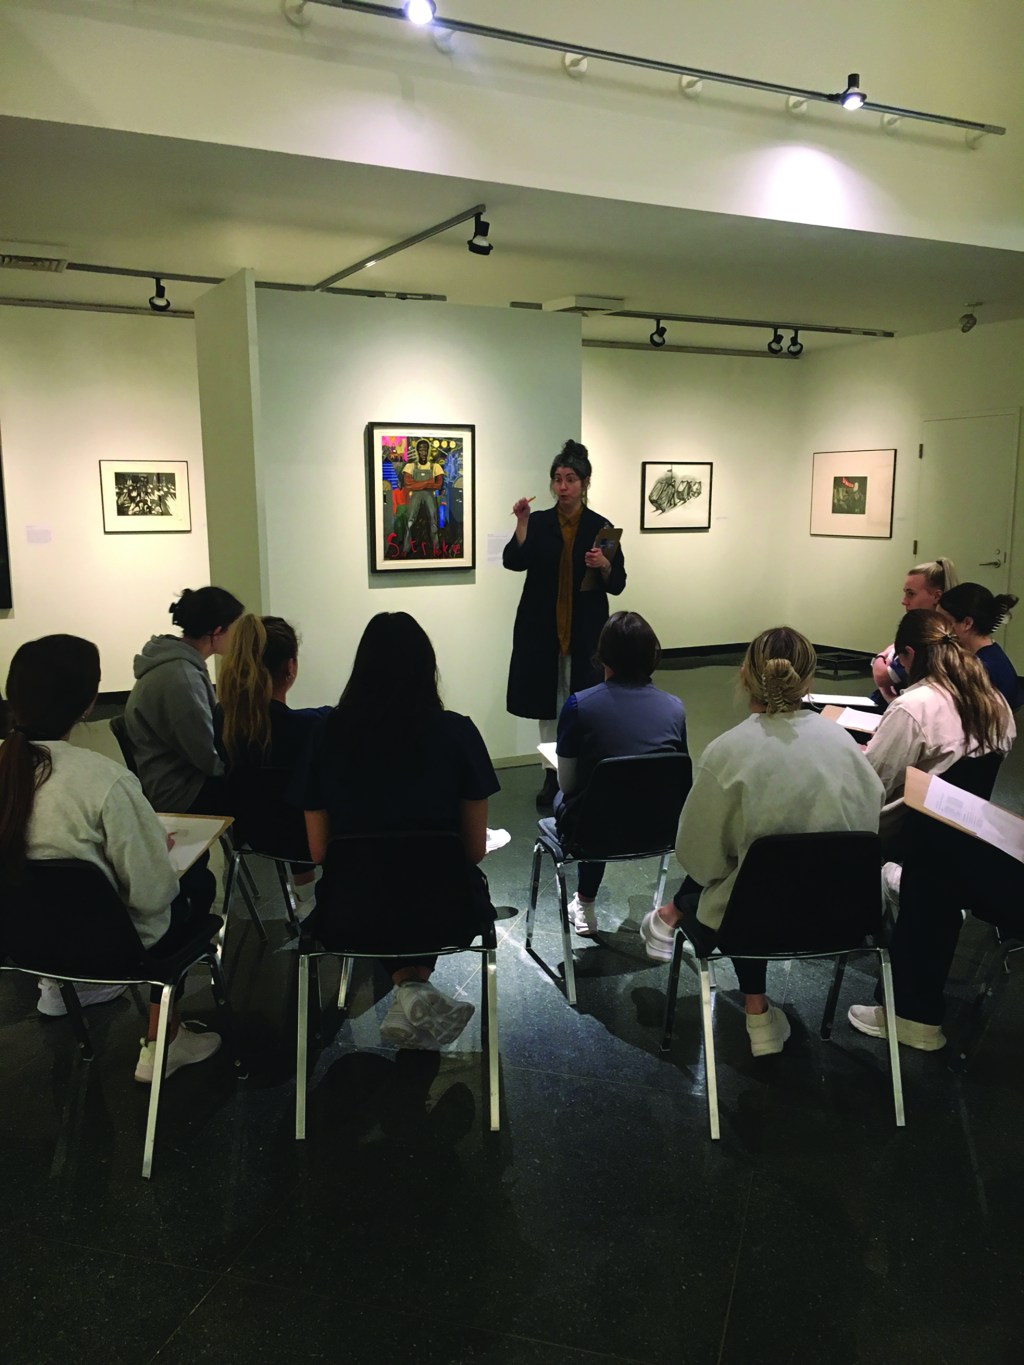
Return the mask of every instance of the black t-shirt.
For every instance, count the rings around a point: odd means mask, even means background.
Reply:
[[[407,761],[389,765],[373,763],[358,771],[342,768],[326,742],[326,720],[321,722],[311,739],[305,770],[297,772],[290,798],[305,810],[326,810],[331,836],[388,831],[443,830],[461,832],[461,802],[486,799],[501,788],[479,731],[470,718],[451,711],[430,711],[418,719],[412,706],[394,723],[416,729],[407,752]]]

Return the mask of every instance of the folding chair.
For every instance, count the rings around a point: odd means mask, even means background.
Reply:
[[[169,1018],[175,990],[191,968],[201,963],[209,969],[224,1040],[237,1068],[241,1066],[234,1044],[233,1021],[213,942],[221,920],[209,915],[185,944],[165,958],[143,948],[123,902],[100,869],[93,864],[77,860],[60,859],[29,861],[25,879],[15,887],[6,886],[0,893],[0,939],[5,957],[0,969],[57,979],[83,1061],[91,1061],[94,1053],[74,982],[161,987],[159,1021],[142,1165],[143,1179],[151,1176],[159,1102],[169,1040]]]
[[[267,941],[266,930],[251,898],[245,895],[245,884],[237,874],[247,874],[246,860],[250,858],[264,859],[274,863],[289,924],[298,931],[298,907],[292,875],[295,870],[314,870],[316,865],[310,860],[303,811],[287,804],[284,793],[291,775],[286,768],[245,766],[228,770],[226,785],[228,805],[235,821],[232,830],[234,836],[227,869],[224,898],[225,921],[228,915],[235,885],[240,885],[252,921],[262,941]]]
[[[345,1009],[355,958],[408,958],[473,951],[482,954],[481,1025],[485,1049],[490,1130],[497,1131],[500,1125],[499,1056],[495,922],[488,920],[479,925],[479,945],[451,941],[462,936],[478,910],[479,885],[474,886],[461,839],[454,832],[413,832],[342,836],[330,841],[314,915],[302,927],[298,948],[298,991],[295,1138],[305,1139],[308,1074],[309,975],[323,956],[342,958],[338,1009]]]
[[[713,953],[695,957],[700,981],[707,1100],[711,1139],[720,1138],[716,1064],[712,1021],[711,964],[725,957],[784,961],[833,957],[835,968],[820,1027],[820,1037],[829,1039],[847,958],[853,953],[875,953],[879,958],[887,1022],[896,1018],[888,950],[868,941],[881,925],[880,842],[876,834],[845,831],[833,833],[781,834],[755,839],[741,863]],[[676,928],[668,985],[662,1051],[670,1047],[682,959],[688,942],[682,928]],[[900,1064],[894,1026],[887,1031],[896,1126],[905,1126]]]
[[[689,755],[671,752],[603,759],[597,766],[572,813],[567,830],[550,833],[550,821],[539,822],[533,857],[525,946],[531,950],[542,858],[546,852],[552,859],[558,883],[563,952],[563,978],[568,1002],[576,1007],[577,997],[565,875],[565,869],[579,862],[618,862],[660,858],[659,876],[653,902],[656,908],[662,900],[669,861],[674,850],[680,813],[692,782],[692,763]]]

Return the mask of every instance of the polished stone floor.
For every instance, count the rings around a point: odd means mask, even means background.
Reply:
[[[969,1071],[954,1073],[948,1055],[902,1051],[908,1127],[894,1128],[885,1047],[838,1024],[830,1043],[817,1037],[827,968],[771,969],[770,991],[789,1011],[794,1034],[781,1057],[751,1058],[730,971],[723,970],[715,1010],[723,1138],[708,1141],[695,980],[684,971],[673,1050],[658,1051],[667,969],[644,959],[636,930],[654,891],[654,864],[611,867],[599,903],[601,937],[577,941],[578,1013],[551,978],[562,958],[551,881],[545,881],[535,959],[524,950],[524,916],[502,918],[499,958],[503,1125],[497,1136],[485,1131],[478,1020],[446,1054],[396,1053],[379,1042],[387,981],[360,972],[350,1019],[328,1010],[310,1087],[308,1140],[293,1140],[295,952],[268,881],[262,899],[271,942],[261,947],[244,914],[232,916],[226,950],[232,997],[252,1069],[241,1083],[223,1058],[177,1073],[165,1090],[152,1182],[139,1179],[147,1094],[131,1080],[141,1022],[129,998],[88,1011],[98,1057],[80,1065],[65,1021],[39,1018],[33,981],[10,974],[0,989],[0,1284],[0,1358],[5,1364],[152,1362],[386,1362],[566,1365],[588,1362],[882,1363],[1015,1362],[1021,1359],[1021,1272],[1024,985],[1016,972]],[[538,770],[506,768],[488,820],[514,836],[486,865],[496,905],[525,909]],[[687,700],[693,751],[741,716],[731,667],[676,669],[661,680]],[[968,921],[950,990],[953,1027],[988,939],[981,925]],[[475,958],[444,959],[437,979],[449,990],[479,998]],[[839,1014],[873,990],[866,967],[849,969]],[[190,984],[186,1014],[212,1022],[208,992],[199,976]],[[1010,761],[997,795],[1019,808],[1024,786]],[[325,967],[325,996],[338,978]],[[106,745],[98,728],[83,742]]]

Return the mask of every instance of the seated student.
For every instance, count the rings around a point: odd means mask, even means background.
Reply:
[[[999,645],[993,642],[992,635],[1007,619],[1018,598],[1010,594],[993,595],[989,589],[980,584],[968,582],[959,584],[942,595],[937,608],[951,620],[953,632],[963,647],[983,664],[994,686],[1002,693],[1011,709],[1015,710],[1024,701],[1015,668]]]
[[[904,611],[919,609],[935,609],[942,594],[957,584],[958,580],[953,562],[945,557],[938,560],[922,563],[908,571],[904,584],[902,603]],[[897,657],[895,645],[891,645],[873,658],[872,671],[877,690],[871,694],[872,700],[883,709],[906,685],[906,675]]]
[[[234,623],[219,675],[214,725],[217,748],[225,763],[228,804],[237,818],[237,790],[253,767],[272,767],[291,775],[303,759],[316,721],[330,712],[331,707],[290,709],[286,699],[298,673],[298,639],[294,628],[280,617],[245,614]],[[309,857],[303,814],[297,808],[288,809],[294,820],[282,816],[281,842],[274,847],[306,861]],[[300,918],[313,907],[315,873],[303,868],[292,873]]]
[[[697,951],[744,952],[744,944],[729,939],[726,909],[739,867],[752,843],[761,836],[785,833],[877,830],[882,794],[882,785],[851,736],[818,714],[800,709],[816,666],[816,653],[804,636],[783,625],[764,632],[748,646],[739,677],[749,699],[750,717],[708,744],[698,764],[694,784],[681,815],[676,852],[688,875],[673,901],[647,913],[640,928],[649,958],[671,960],[675,927],[680,924]],[[766,996],[766,961],[735,958],[734,965],[744,1003],[752,1055],[779,1053],[790,1034],[789,1019]]]
[[[423,927],[424,938],[468,945],[494,913],[479,865],[486,851],[487,798],[500,788],[479,731],[468,717],[445,710],[439,693],[436,657],[428,636],[410,614],[383,612],[371,618],[358,645],[351,674],[337,705],[315,733],[305,772],[297,775],[293,797],[305,810],[310,852],[315,862],[323,864],[333,835],[428,830],[457,832],[464,843],[468,878],[477,898],[471,919]],[[384,963],[397,990],[380,1032],[384,1042],[406,1048],[435,1049],[455,1040],[474,1012],[471,1002],[451,999],[429,982],[437,957],[428,955],[417,959],[388,959]],[[398,679],[406,699],[397,722],[393,694]],[[380,939],[388,940],[387,904],[380,906]],[[352,923],[355,934],[365,926]]]
[[[554,800],[554,818],[540,822],[552,832],[571,833],[578,805],[597,764],[604,758],[662,752],[686,752],[685,710],[680,699],[655,687],[650,679],[660,660],[660,642],[650,625],[638,613],[621,611],[611,615],[601,631],[595,656],[604,673],[604,682],[569,696],[560,715],[557,737],[559,791]],[[570,921],[579,935],[588,937],[598,929],[594,902],[605,871],[605,863],[578,864],[578,889],[568,907]]]
[[[186,589],[169,609],[173,623],[181,629],[182,636],[153,636],[134,661],[135,683],[125,708],[125,727],[136,758],[142,788],[156,811],[203,814],[224,814],[223,763],[215,748],[213,728],[214,691],[205,665],[208,657],[224,654],[232,624],[245,608],[232,594],[218,587],[205,587],[194,591]]]
[[[70,635],[51,635],[20,646],[12,661],[5,688],[13,726],[0,751],[0,881],[17,884],[26,859],[77,859],[97,865],[123,899],[142,945],[158,954],[188,939],[190,926],[206,920],[216,887],[211,873],[190,871],[180,885],[168,856],[168,838],[136,780],[122,765],[67,741],[72,727],[92,709],[100,683],[99,651],[93,643]],[[216,1033],[191,1033],[173,1010],[165,1075],[211,1056],[221,1045]],[[134,1078],[145,1084],[152,1080],[159,1005],[153,1005]],[[46,1015],[65,1013],[56,982],[42,981],[40,1011]],[[82,987],[77,991],[83,1004],[95,1004],[119,994],[122,987]]]

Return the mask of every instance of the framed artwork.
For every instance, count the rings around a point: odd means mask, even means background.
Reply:
[[[5,493],[3,483],[2,458],[2,448],[0,448],[0,610],[13,607],[12,588],[7,525]]]
[[[368,477],[370,569],[374,573],[431,572],[475,568],[475,426],[469,425],[394,423],[369,423],[366,429]]]
[[[815,452],[813,456],[810,535],[868,538],[891,538],[896,454],[895,448],[838,452]]]
[[[125,461],[99,460],[104,529],[106,534],[191,532],[191,525],[187,462]]]
[[[640,531],[706,531],[710,529],[713,464],[708,462],[693,463],[644,461],[641,466],[641,498]]]

